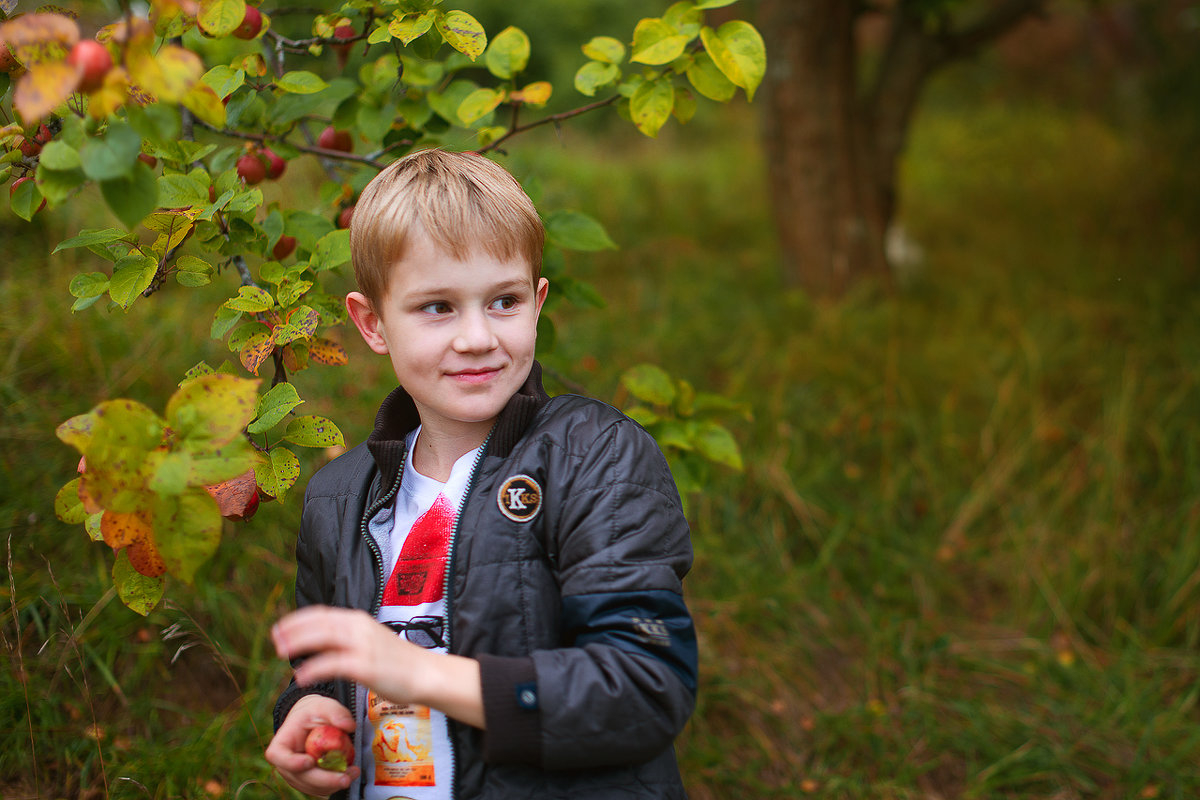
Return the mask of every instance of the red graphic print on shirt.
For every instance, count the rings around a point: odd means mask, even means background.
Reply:
[[[397,559],[394,570],[385,587],[382,604],[408,606],[440,601],[443,596],[443,585],[446,566],[448,546],[456,513],[443,493],[439,494],[432,506],[414,522]]]

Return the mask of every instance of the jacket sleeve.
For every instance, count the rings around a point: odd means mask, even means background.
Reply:
[[[330,502],[328,498],[313,499],[306,493],[296,550],[297,569],[295,591],[296,608],[317,604],[333,604],[332,583],[328,576],[323,555],[318,545],[319,530],[316,521],[320,515],[317,505]],[[329,681],[302,688],[292,679],[279,698],[275,706],[273,718],[275,731],[279,729],[288,713],[298,700],[307,695],[314,694],[335,697],[334,683]],[[298,663],[294,659],[293,666]]]
[[[485,757],[488,761],[528,763],[546,769],[582,768],[645,762],[669,748],[693,711],[697,679],[697,646],[694,628],[682,595],[682,582],[692,558],[688,527],[665,459],[651,436],[630,420],[622,417],[568,457],[568,476],[555,480],[564,499],[550,534],[562,597],[563,647],[535,651],[529,658],[480,657],[486,718]]]

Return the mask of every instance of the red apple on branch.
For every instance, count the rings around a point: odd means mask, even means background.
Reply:
[[[246,4],[244,18],[232,34],[237,38],[247,40],[253,39],[258,35],[262,28],[262,14],[256,7]]]
[[[69,65],[74,67],[79,76],[78,90],[84,92],[92,92],[103,86],[105,78],[114,63],[106,47],[95,40],[85,39],[76,43],[69,53],[66,60]]]
[[[249,186],[258,184],[266,177],[267,167],[256,152],[247,152],[237,160],[236,167],[239,177]]]
[[[263,155],[266,159],[267,163],[266,168],[266,176],[268,179],[275,180],[282,176],[287,166],[287,161],[270,149],[268,148],[262,151]]]
[[[281,261],[290,255],[295,251],[298,242],[294,236],[282,235],[272,249],[272,255],[276,260]]]
[[[318,145],[324,149],[340,151],[349,153],[353,151],[353,141],[349,132],[345,131],[339,131],[331,126],[327,126],[321,133],[318,138]]]

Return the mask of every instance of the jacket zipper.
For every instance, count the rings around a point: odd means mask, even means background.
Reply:
[[[376,588],[370,611],[372,618],[377,618],[381,605],[384,586],[386,579],[381,551],[377,542],[369,531],[369,521],[385,506],[393,500],[401,484],[404,468],[402,461],[396,477],[387,492],[368,508],[360,522],[360,532],[370,549],[376,568]],[[353,680],[350,684],[349,711],[358,726],[357,701],[358,683]],[[365,785],[360,781],[360,798],[363,793]],[[355,742],[355,750],[360,743]]]
[[[444,575],[443,595],[446,603],[445,639],[447,652],[451,654],[453,644],[452,637],[453,597],[451,586],[454,579],[456,547],[462,515],[475,484],[481,463],[488,447],[494,431],[493,427],[476,454],[469,478],[459,505],[447,549],[447,563]],[[457,756],[453,732],[458,723],[447,716],[448,745],[451,774],[450,796],[451,800],[457,797]]]

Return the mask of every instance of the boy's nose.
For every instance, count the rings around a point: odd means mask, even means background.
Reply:
[[[498,340],[485,316],[481,314],[465,314],[461,319],[460,325],[453,343],[454,349],[458,352],[486,352],[498,346]]]

